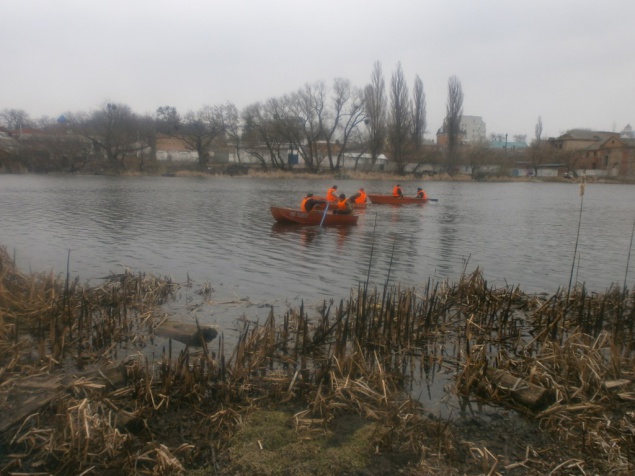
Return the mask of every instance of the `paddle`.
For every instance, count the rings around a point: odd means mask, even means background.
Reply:
[[[328,211],[329,207],[329,202],[327,202],[326,205],[323,216],[322,218],[319,226],[322,227],[324,221]]]

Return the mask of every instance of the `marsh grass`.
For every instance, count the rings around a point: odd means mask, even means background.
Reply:
[[[271,311],[263,323],[241,319],[235,347],[227,351],[223,334],[197,354],[187,348],[174,356],[170,346],[155,360],[139,351],[151,336],[152,323],[162,318],[158,306],[172,298],[179,284],[143,274],[126,273],[108,277],[96,288],[50,275],[24,275],[15,269],[5,250],[0,251],[0,403],[5,411],[45,390],[46,396],[27,413],[0,426],[4,450],[0,451],[0,472],[46,470],[55,474],[80,474],[84,472],[139,474],[180,474],[196,469],[215,474],[332,474],[335,466],[350,474],[500,474],[550,474],[581,467],[580,474],[630,474],[635,454],[632,408],[635,392],[633,368],[635,296],[620,287],[595,294],[580,286],[548,296],[526,295],[518,287],[492,288],[478,269],[454,283],[430,281],[420,289],[387,285],[377,290],[360,283],[345,301],[325,301],[316,308],[289,309],[280,316]],[[436,418],[406,392],[414,380],[432,380],[440,373],[453,373],[456,384],[449,397],[498,405],[516,411],[562,445],[532,449],[514,432],[504,448],[466,438],[455,421]],[[109,363],[120,365],[125,379],[101,370]]]

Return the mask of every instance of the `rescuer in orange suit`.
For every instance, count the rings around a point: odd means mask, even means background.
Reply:
[[[328,189],[326,197],[326,200],[330,202],[337,202],[338,200],[337,189],[337,185],[333,185],[330,189]]]
[[[316,205],[325,205],[327,201],[313,198],[313,193],[308,193],[303,199],[301,203],[300,209],[304,212],[308,212],[312,210]]]
[[[393,189],[393,194],[392,192],[393,197],[403,198],[403,193],[401,188],[399,184],[397,184]]]
[[[367,199],[367,195],[364,190],[364,188],[360,188],[357,195],[358,195],[357,198],[353,199],[356,204],[362,204],[366,203]]]
[[[417,190],[417,198],[423,199],[427,199],[428,197],[425,191],[420,187],[418,187]]]
[[[350,199],[347,199],[345,194],[340,194],[334,214],[353,214],[353,206]]]

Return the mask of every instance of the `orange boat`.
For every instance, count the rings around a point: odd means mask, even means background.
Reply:
[[[304,225],[312,225],[317,226],[321,225],[325,226],[356,225],[358,220],[359,216],[354,214],[333,214],[330,210],[326,212],[317,210],[313,210],[309,212],[304,212],[298,209],[294,209],[273,206],[269,207],[275,220],[280,223],[292,223]]]
[[[389,204],[393,205],[416,204],[420,204],[430,202],[435,202],[439,199],[433,199],[429,198],[425,199],[413,197],[395,197],[391,195],[373,194],[368,194],[368,199],[374,204]]]

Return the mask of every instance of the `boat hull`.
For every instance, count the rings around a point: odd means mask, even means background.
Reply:
[[[417,204],[422,204],[433,200],[429,199],[424,199],[412,197],[403,197],[401,198],[390,195],[372,194],[368,194],[368,199],[374,204],[389,204],[394,205]]]
[[[325,216],[323,211],[302,212],[301,210],[285,208],[281,207],[271,206],[270,210],[275,220],[279,223],[295,224],[319,226],[321,223],[325,226],[339,226],[356,225],[359,217],[358,215],[352,214],[345,215],[339,214],[334,214],[329,211]],[[322,222],[323,217],[324,221]]]
[[[353,206],[354,209],[366,209],[367,207],[367,203],[354,203]],[[324,210],[325,206],[325,205],[318,204],[312,209],[315,210]],[[334,202],[330,202],[330,207],[334,206]]]

